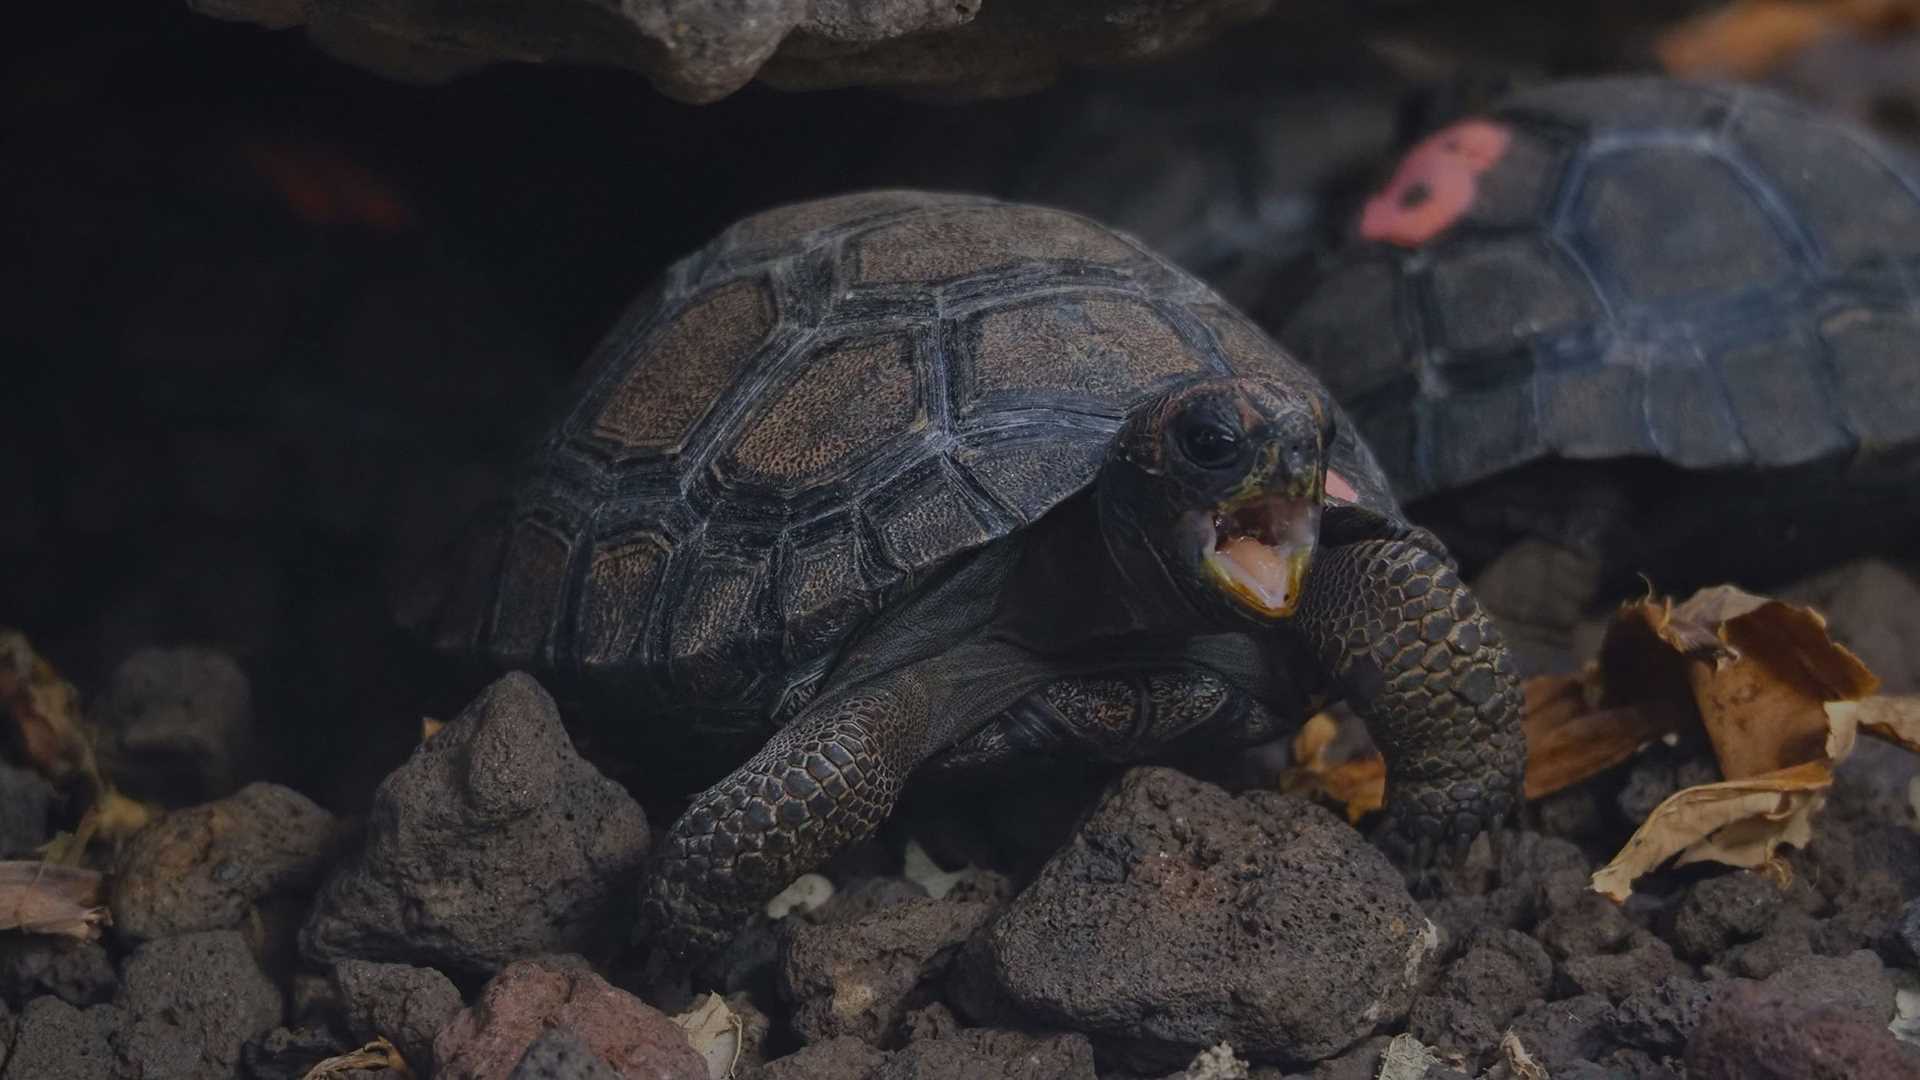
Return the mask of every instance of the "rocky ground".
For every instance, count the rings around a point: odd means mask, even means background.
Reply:
[[[696,110],[600,73],[492,70],[436,92],[378,84],[290,41],[179,12],[67,27],[10,68],[0,222],[11,245],[4,334],[11,446],[0,460],[0,614],[77,686],[98,769],[129,799],[165,812],[134,826],[82,817],[97,795],[72,767],[51,783],[8,723],[0,743],[0,860],[27,860],[87,827],[110,921],[96,936],[0,906],[0,955],[0,1080],[337,1077],[1009,1078],[1920,1077],[1912,1034],[1920,991],[1920,853],[1909,755],[1866,741],[1846,766],[1810,841],[1770,876],[1708,865],[1655,873],[1618,906],[1588,882],[1666,795],[1717,776],[1704,743],[1678,739],[1530,806],[1521,826],[1418,897],[1342,815],[1274,784],[1276,748],[1224,765],[1047,774],[996,787],[921,792],[879,836],[785,898],[691,982],[666,973],[628,932],[644,857],[678,805],[641,762],[608,753],[533,678],[444,671],[391,629],[385,593],[419,554],[491,488],[530,410],[658,267],[746,210],[857,183],[962,185],[1080,208],[1139,232],[1258,314],[1414,112],[1456,109],[1439,90],[1407,106],[1408,65],[1300,35],[1228,42],[1256,62],[1214,85],[1208,58],[952,112],[854,93],[784,96],[754,89]],[[1868,561],[1753,585],[1819,607],[1894,693],[1920,691],[1920,589],[1912,566]],[[1592,654],[1595,610],[1554,592],[1553,552],[1495,558],[1476,587],[1504,614],[1530,667],[1551,670]],[[1816,84],[1899,127],[1880,94],[1889,79]]]
[[[1719,1077],[1920,1077],[1920,1047],[1895,1038],[1897,998],[1920,989],[1920,839],[1907,789],[1915,762],[1889,747],[1851,759],[1809,846],[1786,854],[1784,876],[1705,866],[1656,873],[1622,906],[1593,892],[1589,878],[1659,799],[1715,772],[1710,757],[1666,747],[1531,807],[1526,827],[1473,851],[1431,894],[1416,899],[1388,861],[1330,809],[1258,784],[1230,788],[1165,767],[1142,767],[987,808],[985,799],[908,808],[885,833],[772,910],[690,983],[666,977],[625,933],[655,820],[575,752],[551,697],[525,674],[499,678],[381,782],[368,814],[341,819],[285,785],[249,779],[228,752],[245,688],[219,653],[156,649],[128,659],[104,696],[117,737],[172,749],[151,759],[175,785],[229,793],[170,811],[128,838],[105,866],[111,926],[99,941],[20,932],[0,936],[0,1078],[383,1076],[403,1060],[419,1077],[699,1077],[714,1076],[781,1078],[1378,1077],[1386,1056],[1424,1047],[1432,1064],[1388,1076]],[[19,855],[47,839],[59,813],[51,786],[9,765],[0,844]],[[1000,840],[1049,821],[1062,842]]]

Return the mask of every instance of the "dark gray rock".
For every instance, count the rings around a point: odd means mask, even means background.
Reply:
[[[1559,960],[1616,952],[1628,946],[1636,927],[1619,906],[1590,887],[1591,877],[1586,869],[1567,869],[1555,872],[1542,884],[1541,907],[1546,916],[1535,929],[1535,935],[1554,957]]]
[[[107,1001],[112,996],[117,976],[106,948],[102,943],[39,935],[0,934],[0,999],[18,1007],[43,994],[52,994],[73,1005],[82,1007]]]
[[[1668,979],[1653,987],[1634,991],[1617,1005],[1610,1020],[1610,1029],[1616,1038],[1628,1045],[1666,1056],[1676,1056],[1682,1052],[1717,989],[1729,984],[1703,982],[1682,976]]]
[[[239,1065],[242,1045],[282,1024],[284,1004],[279,990],[260,968],[239,931],[224,930],[185,934],[158,940],[140,947],[126,960],[116,1003],[125,1018],[117,1042],[123,1058],[141,1065],[141,1078],[231,1076]]]
[[[1256,790],[1238,797],[1169,769],[1141,768],[1128,771],[1027,889],[967,945],[955,987],[961,1007],[979,1017],[998,999],[1030,1023],[1085,1032],[1121,1067],[1164,1070],[1185,1065],[1200,1050],[1224,1040],[1250,1059],[1305,1063],[1327,1057],[1403,1016],[1438,944],[1438,933],[1408,896],[1402,877],[1378,850],[1326,810],[1304,800]]]
[[[593,1051],[579,1036],[564,1028],[551,1028],[535,1039],[509,1075],[508,1080],[621,1080],[621,1074]]]
[[[1586,994],[1577,997],[1538,1003],[1523,1011],[1511,1024],[1511,1030],[1550,1075],[1576,1061],[1599,1059],[1610,1047],[1606,1026],[1612,1014],[1612,1006],[1605,997],[1595,994]]]
[[[130,655],[116,670],[90,715],[99,733],[98,751],[103,768],[127,793],[172,806],[193,805],[230,794],[242,784],[253,763],[255,733],[250,681],[237,663],[225,653],[202,648],[143,649]]]
[[[1797,990],[1785,982],[1774,987],[1742,980],[1718,989],[1689,1042],[1685,1057],[1689,1077],[1707,1080],[1915,1080],[1920,1077],[1920,1058],[1906,1050],[1884,1025],[1804,1002]]]
[[[950,1037],[912,1043],[895,1053],[870,1074],[869,1080],[1096,1080],[1093,1052],[1087,1037],[1079,1034],[1034,1035],[1022,1032],[969,1028]]]
[[[252,783],[227,798],[167,814],[131,838],[118,859],[108,896],[116,930],[133,944],[184,932],[240,927],[259,916],[261,904],[276,896],[302,897],[312,891],[336,849],[337,828],[333,816],[301,794],[277,784]]]
[[[1799,912],[1781,914],[1759,940],[1735,946],[1722,953],[1713,966],[1735,976],[1756,979],[1765,978],[1788,966],[1813,955],[1811,939],[1814,922]]]
[[[241,1050],[243,1074],[251,1080],[304,1080],[317,1062],[348,1052],[360,1043],[351,1044],[327,1028],[292,1028],[280,1027],[248,1042]]]
[[[1896,939],[1903,955],[1903,961],[1910,965],[1920,965],[1920,897],[1908,902],[1902,911],[1896,930]]]
[[[54,997],[40,997],[29,1004],[18,1019],[17,1030],[4,1069],[0,1069],[0,1080],[101,1080],[126,1076],[112,1043],[121,1023],[120,1012],[111,1006],[99,1005],[82,1010]]]
[[[744,1072],[740,1080],[869,1080],[873,1072],[886,1061],[886,1054],[857,1038],[846,1036],[812,1044],[798,1051]]]
[[[1577,994],[1600,994],[1616,1002],[1639,990],[1650,988],[1673,976],[1691,974],[1691,970],[1674,956],[1671,947],[1664,941],[1645,931],[1635,931],[1631,939],[1631,946],[1621,952],[1571,957],[1561,962],[1559,970],[1560,982]]]
[[[638,68],[666,95],[691,103],[712,102],[737,91],[757,75],[783,90],[857,85],[907,86],[954,97],[997,96],[1031,90],[1050,82],[1065,66],[1125,62],[1191,46],[1270,9],[1274,0],[1166,0],[1129,4],[994,4],[973,0],[635,0],[611,6],[578,0],[512,6],[483,14],[457,6],[421,8],[394,0],[362,2],[324,18],[283,0],[192,0],[201,13],[283,29],[303,25],[329,55],[408,81],[436,82],[500,59]]]
[[[1767,878],[1751,872],[1736,870],[1700,881],[1691,888],[1675,913],[1670,939],[1678,954],[1700,962],[1717,957],[1730,946],[1758,939],[1767,931],[1785,903],[1780,887]]]
[[[1535,940],[1515,930],[1488,930],[1477,935],[1432,988],[1413,1004],[1407,1030],[1430,1046],[1484,1059],[1496,1048],[1507,1022],[1525,1007],[1545,995],[1553,975],[1552,960]]]
[[[36,772],[0,761],[0,858],[22,855],[36,848],[48,839],[48,815],[54,792],[50,784]]]
[[[881,1046],[892,1037],[906,1013],[929,1000],[956,950],[995,910],[986,902],[954,902],[922,898],[877,909],[863,918],[812,925],[794,922],[784,930],[779,986],[782,996],[794,1006],[792,1025],[805,1041],[814,1042],[851,1034]]]
[[[437,970],[406,965],[347,959],[336,964],[332,973],[347,1034],[361,1045],[381,1035],[391,1040],[408,1062],[422,1068],[431,1060],[435,1034],[464,1006],[461,995],[449,979]]]
[[[1895,985],[1876,954],[1870,950],[1860,950],[1843,957],[1809,957],[1784,968],[1762,981],[1765,986],[1792,993],[1800,1006],[1884,1026],[1895,1016]]]
[[[649,836],[643,811],[621,785],[603,776],[573,750],[551,697],[530,676],[514,672],[497,680],[383,782],[374,798],[364,849],[348,860],[324,886],[301,936],[302,953],[322,965],[346,958],[418,963],[457,974],[488,975],[518,957],[558,951],[603,956],[622,941],[628,924],[622,916],[647,853]]]

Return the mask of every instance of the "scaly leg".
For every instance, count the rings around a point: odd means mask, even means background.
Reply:
[[[757,906],[844,847],[872,834],[891,811],[907,776],[929,750],[929,696],[911,670],[882,678],[833,701],[818,702],[773,736],[751,760],[699,796],[669,830],[653,863],[641,917],[660,945],[680,956],[695,957],[721,948]]]
[[[1522,689],[1518,672],[1496,628],[1449,564],[1427,547],[1403,540],[1355,542],[1327,549],[1315,557],[1297,620],[1338,691],[1367,725],[1387,764],[1386,825],[1380,840],[1403,857],[1423,867],[1439,849],[1461,849],[1479,833],[1499,828],[1519,803],[1525,759]]]

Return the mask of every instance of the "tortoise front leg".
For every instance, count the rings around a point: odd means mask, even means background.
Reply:
[[[1427,548],[1403,539],[1339,545],[1316,555],[1296,619],[1337,689],[1365,723],[1387,762],[1386,825],[1381,840],[1418,864],[1425,864],[1439,847],[1461,848],[1479,833],[1500,827],[1519,803],[1525,760],[1522,689],[1518,672],[1497,629],[1450,565]]]
[[[912,669],[882,678],[833,700],[816,703],[773,736],[748,762],[699,795],[669,830],[652,866],[641,917],[658,945],[679,956],[693,959],[722,948],[756,908],[839,850],[870,835],[891,812],[907,776],[928,752],[930,727],[929,694]]]

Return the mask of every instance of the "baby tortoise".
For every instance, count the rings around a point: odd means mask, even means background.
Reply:
[[[473,532],[425,626],[439,646],[610,688],[632,723],[684,734],[731,726],[765,743],[732,773],[697,796],[658,846],[642,906],[656,943],[686,958],[719,948],[766,898],[878,826],[922,766],[986,766],[1044,753],[1138,760],[1182,737],[1240,746],[1280,736],[1331,698],[1349,701],[1383,750],[1390,771],[1383,839],[1416,863],[1500,824],[1517,804],[1524,757],[1519,678],[1503,644],[1432,534],[1406,523],[1358,432],[1309,372],[1200,283],[1123,236],[1070,213],[973,197],[893,189],[784,206],[741,221],[672,269],[607,335],[528,464],[509,511]]]

